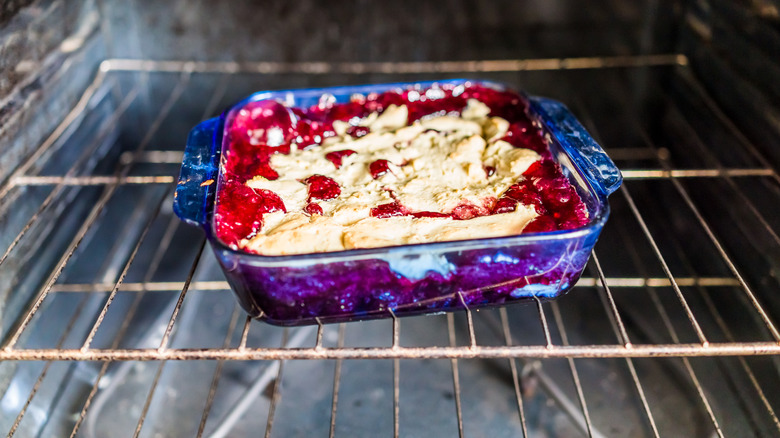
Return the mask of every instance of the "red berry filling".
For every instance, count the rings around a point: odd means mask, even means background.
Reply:
[[[411,216],[417,218],[422,218],[426,217],[431,218],[439,218],[452,217],[450,216],[452,215],[443,213],[428,211],[424,211],[420,212],[416,212],[410,213]]]
[[[346,149],[348,150],[343,150],[331,152],[325,155],[325,158],[333,163],[337,169],[341,167],[343,158],[355,154],[356,152],[352,150]]]
[[[373,179],[377,179],[389,171],[389,160],[380,159],[373,162],[369,165],[369,170],[371,174]]]
[[[313,175],[302,181],[308,186],[309,199],[319,199],[324,200],[333,199],[339,196],[341,192],[341,189],[336,181],[329,177],[321,175]]]
[[[381,204],[375,207],[370,210],[370,216],[378,218],[384,218],[396,216],[403,216],[409,214],[409,211],[398,202],[392,202],[394,203]]]
[[[533,126],[530,120],[526,119],[519,122],[512,123],[506,135],[503,139],[514,146],[531,149],[546,158],[551,157],[547,145],[540,132],[537,128]]]
[[[518,202],[528,205],[533,205],[539,216],[525,228],[524,232],[550,231],[577,228],[587,224],[587,213],[584,205],[573,187],[563,175],[559,165],[547,158],[532,164],[524,174],[526,179],[513,185],[507,189],[492,211],[493,214],[504,213],[514,211]]]
[[[322,215],[323,213],[322,207],[316,203],[310,202],[304,208],[304,212],[310,215],[317,214]]]
[[[224,180],[221,190],[220,199],[220,206],[215,213],[216,230],[221,239],[227,243],[234,244],[242,239],[251,237],[259,231],[262,225],[263,214],[278,211],[287,212],[284,204],[279,196],[269,190],[255,190],[236,180]]]
[[[346,134],[351,136],[355,138],[359,138],[364,136],[368,134],[370,131],[370,129],[366,127],[360,126],[351,126],[346,130]]]

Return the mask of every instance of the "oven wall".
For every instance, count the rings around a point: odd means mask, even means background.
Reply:
[[[10,177],[40,146],[75,106],[94,77],[100,61],[108,56],[100,28],[100,15],[94,0],[59,1],[55,0],[25,1],[4,2],[0,8],[0,187],[5,188]],[[55,254],[65,248],[66,241],[51,234],[54,222],[63,227],[68,221],[59,221],[50,217],[65,208],[65,203],[55,202],[47,211],[43,220],[33,224],[28,233],[35,238],[23,240],[4,262],[0,271],[0,331],[6,332],[8,326],[26,305],[56,261]],[[15,191],[0,203],[0,248],[6,249],[45,199],[47,191],[23,187]],[[51,247],[53,252],[37,255],[34,249],[44,244]],[[25,173],[36,173],[38,163],[32,162]],[[0,388],[4,387],[3,379],[10,374],[0,371]]]
[[[762,168],[776,172],[780,169],[780,51],[780,3],[775,0],[734,1],[730,0],[699,0],[689,4],[684,13],[679,35],[679,50],[687,55],[693,79],[686,82],[670,81],[668,92],[674,101],[687,106],[693,114],[700,113],[700,118],[690,118],[706,147],[720,157],[733,157],[736,150],[748,151],[750,160],[728,162],[727,167]],[[691,188],[690,193],[703,212],[719,219],[711,222],[712,229],[737,265],[742,267],[742,274],[750,284],[758,285],[756,294],[773,315],[780,315],[780,302],[776,292],[780,286],[780,256],[773,237],[761,233],[769,229],[777,230],[780,225],[776,200],[769,196],[755,195],[752,202],[756,209],[768,212],[765,222],[755,222],[743,199],[729,196],[729,192],[714,184],[710,187]],[[742,178],[734,183],[750,194],[779,193],[777,183],[755,178]],[[701,123],[706,114],[712,114],[724,122],[720,127]],[[705,89],[700,95],[708,98],[692,98],[691,86]],[[673,144],[669,146],[673,159],[682,146]],[[667,116],[666,127],[675,123]],[[758,248],[756,252],[747,251],[746,247]],[[677,162],[678,167],[691,164]]]
[[[780,2],[768,0],[742,1],[718,0],[700,0],[690,4],[686,11],[680,33],[680,47],[688,56],[699,79],[724,110],[740,127],[742,132],[769,158],[776,170],[780,165],[780,79]]]
[[[0,182],[4,181],[13,169],[36,148],[73,107],[94,75],[99,61],[107,55],[100,33],[100,16],[94,0],[59,1],[53,0],[34,1],[19,0],[4,3],[0,8],[0,145]]]
[[[105,8],[113,38],[112,55],[118,57],[228,61],[255,60],[289,62],[302,61],[412,61],[576,56],[631,54],[648,51],[665,51],[672,48],[672,18],[679,9],[678,1],[627,1],[603,0],[584,2],[576,0],[489,1],[446,0],[434,2],[407,1],[381,2],[364,1],[322,2],[311,0],[293,2],[276,0],[259,3],[248,0],[227,2],[197,1],[158,2],[151,0],[141,0],[134,2],[106,1]]]

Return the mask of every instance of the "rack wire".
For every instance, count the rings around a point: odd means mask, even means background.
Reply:
[[[780,245],[775,221],[744,187],[741,180],[757,181],[767,196],[777,196],[780,175],[723,113],[687,70],[687,59],[681,54],[647,56],[411,63],[211,63],[114,59],[103,61],[93,81],[76,106],[35,152],[0,187],[0,202],[19,201],[21,190],[39,186],[52,188],[0,257],[0,270],[40,218],[68,189],[97,188],[99,195],[26,309],[15,319],[0,348],[0,361],[46,361],[8,433],[14,435],[54,361],[103,361],[72,428],[71,437],[79,433],[111,364],[120,361],[158,361],[157,367],[133,435],[140,435],[168,361],[217,360],[196,435],[204,435],[226,361],[274,360],[247,392],[246,401],[270,387],[266,437],[273,431],[275,410],[283,396],[281,381],[287,360],[335,359],[329,430],[335,436],[344,359],[388,359],[393,361],[393,432],[399,436],[401,360],[415,359],[450,359],[458,435],[465,436],[460,365],[464,359],[502,359],[509,363],[518,419],[524,435],[528,433],[523,382],[531,359],[566,359],[578,406],[569,407],[574,422],[590,436],[600,436],[593,423],[581,376],[581,358],[618,358],[624,360],[650,436],[662,436],[636,362],[642,358],[678,357],[714,432],[725,437],[724,429],[693,359],[735,355],[765,415],[780,434],[775,400],[765,390],[747,357],[780,355],[780,334],[776,324],[777,314],[768,303],[767,292],[749,281],[744,266],[735,257],[687,181],[715,181],[735,196],[772,245]],[[302,74],[307,77],[342,75],[400,78],[407,74],[515,74],[534,71],[622,72],[650,68],[667,68],[703,101],[715,122],[732,135],[750,160],[732,165],[699,143],[706,165],[679,169],[669,155],[671,149],[657,143],[639,122],[630,127],[640,133],[639,144],[614,147],[600,131],[584,94],[575,94],[575,111],[618,163],[633,163],[638,167],[621,166],[626,182],[618,194],[620,222],[612,244],[621,244],[637,276],[612,275],[605,253],[612,247],[599,246],[590,259],[590,276],[581,278],[573,294],[585,289],[595,290],[613,341],[586,344],[574,339],[561,303],[534,301],[542,343],[516,342],[508,309],[500,308],[496,319],[484,318],[484,312],[465,309],[465,343],[458,340],[458,325],[464,321],[448,313],[446,321],[448,343],[422,347],[401,345],[402,321],[390,312],[392,327],[388,345],[346,346],[346,324],[340,324],[334,345],[324,345],[326,326],[284,330],[279,347],[247,346],[250,331],[257,323],[233,308],[222,343],[216,346],[173,347],[172,341],[191,290],[216,294],[230,289],[225,281],[196,279],[206,244],[202,237],[193,253],[178,254],[173,242],[180,225],[175,218],[168,219],[145,270],[137,281],[124,281],[154,228],[171,198],[164,194],[150,205],[130,205],[146,218],[130,245],[120,269],[107,281],[60,283],[60,277],[74,258],[81,257],[80,246],[99,223],[119,191],[127,187],[171,193],[182,152],[152,144],[193,82],[205,74],[218,77],[200,118],[211,116],[228,97],[231,79],[238,75]],[[712,256],[727,268],[712,275],[679,274],[677,266],[690,264],[678,243],[670,245],[644,210],[637,193],[646,196],[643,183],[670,184],[685,210],[681,212],[709,242]],[[81,167],[139,96],[145,96],[149,74],[176,75],[176,81],[135,148],[118,156],[113,174],[78,174]],[[122,97],[110,118],[65,174],[38,174],[33,170],[63,144],[85,118],[98,91],[111,86]],[[63,294],[82,294],[82,304],[91,296],[104,297],[94,317],[83,314],[79,305],[54,346],[38,348],[26,346],[26,334],[36,329],[47,310],[46,303]],[[122,348],[123,339],[144,297],[157,294],[176,296],[155,346]],[[663,341],[634,336],[623,312],[625,305],[614,289],[643,292],[659,318]],[[744,338],[709,295],[732,292],[746,304],[736,311],[759,325]],[[190,260],[184,278],[165,281],[155,280],[171,257]],[[493,324],[503,340],[502,345],[484,345],[474,322]],[[224,437],[249,406],[240,404],[210,435]],[[77,322],[89,319],[87,334],[79,346],[66,342]],[[122,316],[110,311],[119,294],[133,294],[133,300]],[[147,78],[122,91],[119,78],[126,74],[143,74]],[[712,320],[723,336],[713,337],[705,320]],[[660,270],[648,268],[646,254],[650,254]],[[700,139],[695,128],[685,125],[691,138]],[[313,346],[303,346],[316,327]],[[672,310],[668,296],[675,297],[678,306]],[[100,336],[108,330],[111,334],[108,342]],[[103,328],[107,321],[117,328]]]

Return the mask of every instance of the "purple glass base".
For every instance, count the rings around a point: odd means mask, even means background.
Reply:
[[[438,252],[399,255],[397,260],[387,257],[286,267],[253,266],[236,260],[234,253],[215,251],[228,279],[242,306],[249,314],[272,324],[290,326],[323,323],[385,318],[392,312],[398,316],[464,309],[464,305],[473,308],[523,301],[535,297],[548,299],[560,296],[575,284],[588,259],[590,245],[568,242],[540,242],[534,245],[496,249],[478,249]]]

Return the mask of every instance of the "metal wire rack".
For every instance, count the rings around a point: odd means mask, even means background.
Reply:
[[[0,270],[8,269],[16,252],[54,252],[53,246],[24,246],[74,195],[89,200],[31,298],[7,326],[0,349],[0,361],[43,361],[8,434],[15,434],[53,365],[65,361],[100,361],[89,390],[80,399],[70,436],[78,434],[117,361],[157,361],[133,435],[140,435],[168,361],[216,361],[196,433],[204,434],[225,367],[231,361],[273,361],[248,388],[246,401],[270,389],[265,436],[270,435],[281,396],[286,362],[302,359],[335,359],[328,431],[335,434],[344,359],[392,359],[392,422],[395,437],[401,432],[401,363],[409,359],[449,359],[458,434],[465,434],[462,367],[465,359],[501,359],[509,363],[517,421],[527,437],[528,374],[539,373],[537,359],[564,359],[578,406],[568,408],[577,428],[593,436],[602,436],[593,420],[582,373],[586,358],[622,359],[638,404],[645,435],[665,435],[656,417],[659,407],[638,369],[643,358],[676,357],[713,432],[727,437],[730,417],[699,358],[735,357],[737,372],[748,385],[753,429],[779,434],[777,374],[754,371],[768,365],[750,356],[769,356],[772,364],[780,353],[776,283],[771,266],[750,265],[750,254],[764,248],[763,260],[771,260],[780,250],[776,206],[780,198],[780,176],[690,73],[685,55],[411,63],[212,63],[113,59],[104,61],[88,89],[61,124],[0,187],[0,215],[8,215],[10,204],[34,204],[0,257]],[[169,213],[170,195],[181,158],[180,143],[188,128],[254,88],[293,87],[330,83],[398,80],[407,77],[481,76],[520,84],[535,93],[562,95],[622,169],[626,183],[612,199],[614,215],[591,259],[589,273],[566,298],[550,302],[534,301],[531,305],[400,320],[390,313],[388,323],[377,322],[387,337],[373,346],[347,342],[347,332],[366,322],[279,330],[279,345],[251,346],[250,331],[270,328],[243,316],[235,305],[215,318],[224,319],[219,341],[176,343],[176,334],[192,330],[193,321],[181,318],[196,294],[230,301],[228,284],[216,276],[199,275],[208,259],[203,238],[185,228]],[[135,343],[128,340],[149,297],[161,297],[157,335]],[[404,336],[406,322],[411,325],[443,321],[447,336],[425,346]],[[643,121],[644,97],[632,94],[631,81],[640,71],[651,76],[653,102],[664,109]],[[247,401],[225,414],[210,436],[225,436],[250,406]],[[701,126],[710,126],[727,137],[728,154],[708,143]],[[86,165],[110,144],[104,167]],[[80,138],[88,138],[72,157],[60,154]],[[61,297],[77,303],[66,310],[51,303]],[[138,126],[120,129],[121,121],[138,116]],[[723,204],[740,206],[724,220]],[[50,343],[30,334],[43,331],[50,333]],[[58,314],[63,324],[50,327],[51,314]],[[139,108],[156,108],[149,121]],[[546,82],[536,83],[534,72],[544,72]],[[104,102],[111,102],[108,113],[98,113]]]

